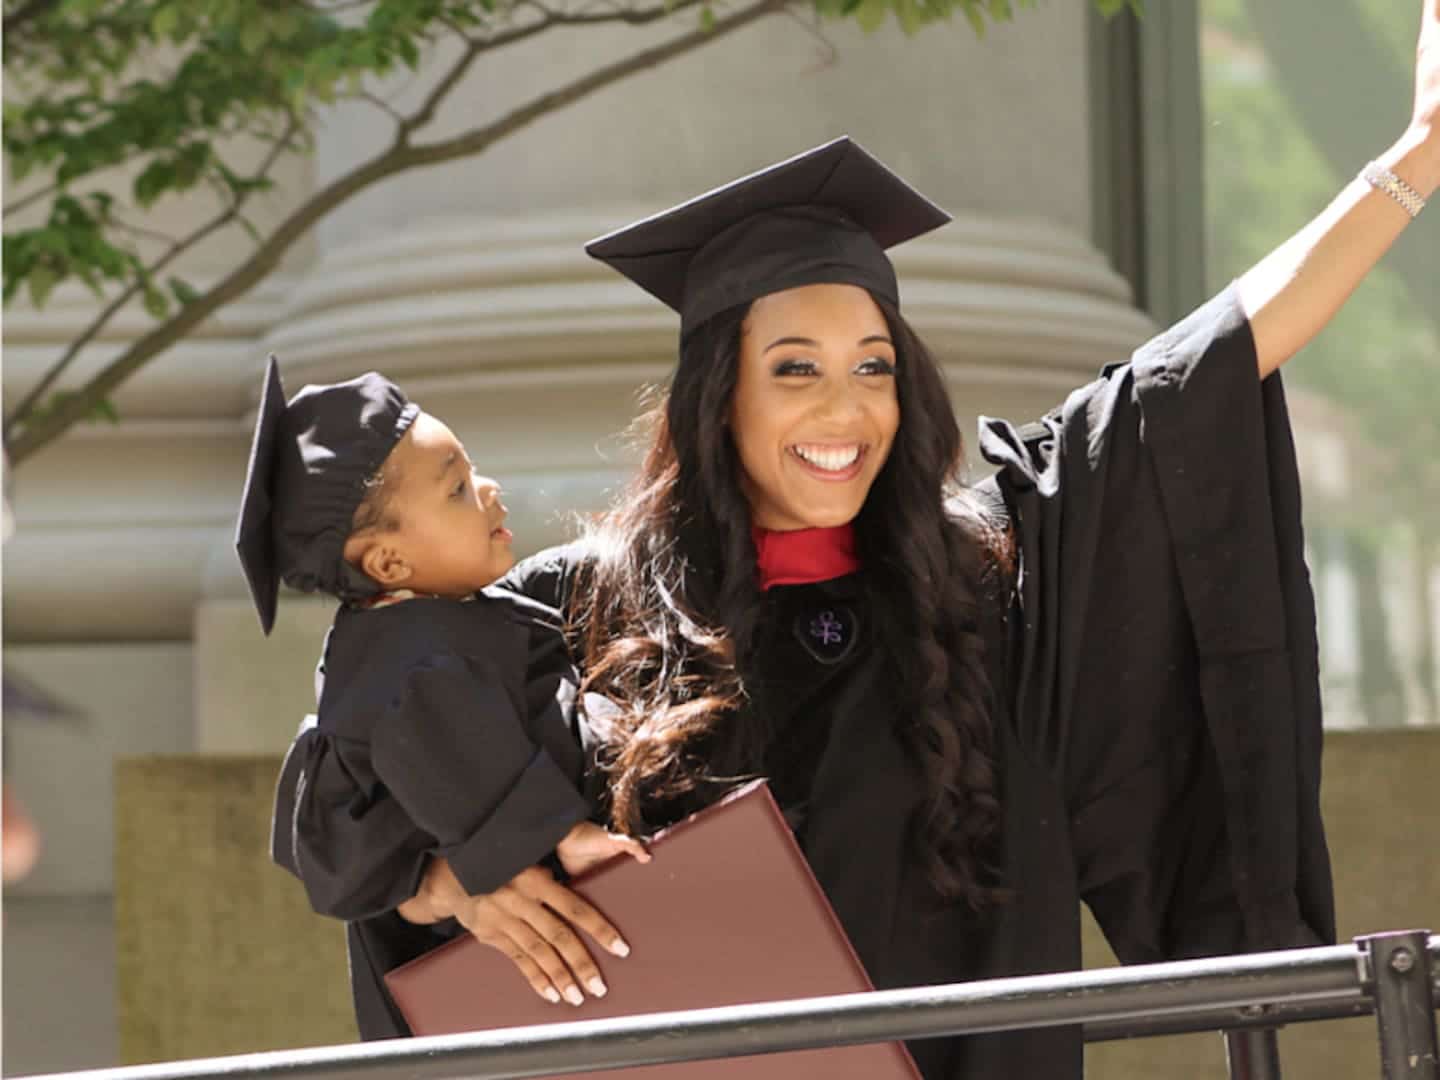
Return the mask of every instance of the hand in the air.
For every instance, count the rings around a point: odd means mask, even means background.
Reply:
[[[1412,126],[1436,155],[1440,157],[1440,0],[1423,0],[1420,32],[1417,49],[1415,99]]]
[[[574,928],[578,928],[613,954],[623,958],[631,951],[614,926],[584,899],[557,882],[549,871],[537,866],[525,870],[495,892],[472,897],[466,894],[444,858],[433,858],[415,897],[400,906],[398,912],[410,922],[429,923],[453,916],[481,943],[499,950],[511,959],[538,995],[555,1004],[563,1000],[579,1007],[584,1001],[583,987],[598,998],[608,992],[598,968]]]
[[[557,846],[556,853],[564,869],[571,875],[576,875],[617,855],[629,854],[639,862],[648,863],[652,856],[639,842],[631,838],[608,832],[598,824],[583,822],[573,827]]]

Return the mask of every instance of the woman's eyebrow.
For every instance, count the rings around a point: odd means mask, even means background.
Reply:
[[[458,458],[458,452],[452,449],[447,455],[440,470],[437,475],[437,479],[442,481],[447,477]]]
[[[789,345],[798,345],[813,348],[818,348],[819,344],[816,340],[802,337],[783,337],[774,341],[763,350],[762,354],[780,346]],[[857,344],[862,346],[877,343],[881,343],[893,346],[893,341],[885,334],[875,334],[861,339]]]
[[[819,343],[813,339],[798,337],[782,337],[774,341],[763,350],[762,354],[782,345],[800,345],[814,348],[818,348]]]

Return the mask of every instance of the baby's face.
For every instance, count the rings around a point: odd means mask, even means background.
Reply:
[[[398,586],[419,592],[458,596],[468,594],[496,580],[513,566],[512,537],[504,522],[507,512],[500,500],[499,485],[475,471],[461,443],[446,425],[427,413],[421,412],[385,464],[387,483],[397,482],[386,504],[386,514],[397,522],[397,528],[386,536],[410,570],[408,578]]]

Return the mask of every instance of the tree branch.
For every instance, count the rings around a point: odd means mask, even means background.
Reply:
[[[321,189],[288,216],[252,255],[209,290],[134,342],[79,390],[22,430],[8,445],[12,462],[19,463],[91,413],[93,407],[132,374],[223,306],[240,297],[272,271],[289,248],[321,218],[363,190],[392,175],[413,168],[441,163],[476,154],[546,115],[639,72],[664,63],[783,9],[790,0],[759,0],[717,21],[708,29],[697,29],[604,67],[522,105],[495,122],[447,140],[423,146],[394,145]]]
[[[59,183],[54,183],[29,195],[21,197],[14,202],[3,207],[3,215],[8,216],[18,212],[39,201],[56,193],[59,189]]]
[[[17,425],[24,424],[45,396],[74,361],[84,347],[92,341],[118,312],[145,288],[145,281],[152,278],[182,254],[237,218],[240,210],[251,192],[240,192],[225,210],[178,241],[147,268],[144,276],[139,276],[98,313],[78,336],[72,340],[59,360],[46,373],[5,421],[4,432],[7,443]],[[298,122],[292,117],[287,135],[276,141],[252,177],[256,179],[264,177],[298,127]],[[22,439],[30,434],[29,424]],[[101,392],[94,400],[104,398]]]
[[[168,234],[128,223],[111,214],[109,220],[113,226],[138,238],[151,240],[160,242],[166,245],[166,251],[171,250],[178,246],[182,241]]]
[[[416,112],[401,120],[395,138],[395,147],[407,145],[411,133],[431,122],[441,101],[445,99],[467,72],[484,48],[481,43],[460,35],[466,43],[461,56],[431,89],[421,106]]]
[[[754,4],[716,21],[711,28],[698,28],[660,45],[638,52],[627,58],[601,68],[559,89],[543,94],[492,123],[438,142],[407,147],[403,152],[411,166],[434,164],[477,153],[545,115],[570,104],[630,75],[665,62],[709,41],[737,30],[767,15],[783,10],[791,0],[758,0]],[[700,0],[684,0],[685,4]]]
[[[407,118],[379,96],[368,91],[362,91],[355,99],[370,104],[384,112],[400,126],[404,124]]]
[[[119,311],[144,289],[145,280],[164,268],[182,253],[214,232],[230,223],[237,211],[232,207],[194,231],[156,260],[147,270],[145,278],[139,277],[113,298],[69,345],[59,361],[48,370],[37,385],[29,392],[6,421],[4,429],[7,440],[16,426],[24,422],[58,380],[71,365],[85,346],[90,343]]]
[[[537,0],[523,0],[527,5],[540,11],[550,26],[582,26],[600,23],[620,23],[630,25],[643,25],[668,16],[688,7],[694,6],[703,0],[684,0],[664,7],[644,9],[632,9],[616,8],[607,12],[584,12],[568,13],[552,11]]]
[[[408,145],[409,136],[432,121],[440,102],[445,99],[479,56],[499,48],[508,46],[558,26],[575,26],[615,23],[637,26],[659,21],[704,0],[680,0],[669,5],[640,10],[617,9],[608,13],[576,14],[557,13],[549,10],[536,0],[524,1],[542,14],[540,20],[484,38],[471,38],[456,28],[456,32],[467,44],[466,50],[455,64],[436,84],[419,110],[402,123],[396,142]]]

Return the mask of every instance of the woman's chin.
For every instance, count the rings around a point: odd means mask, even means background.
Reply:
[[[785,528],[788,530],[834,528],[846,525],[854,521],[860,508],[846,506],[831,508],[806,508],[802,513],[798,509],[787,516],[790,522]]]

